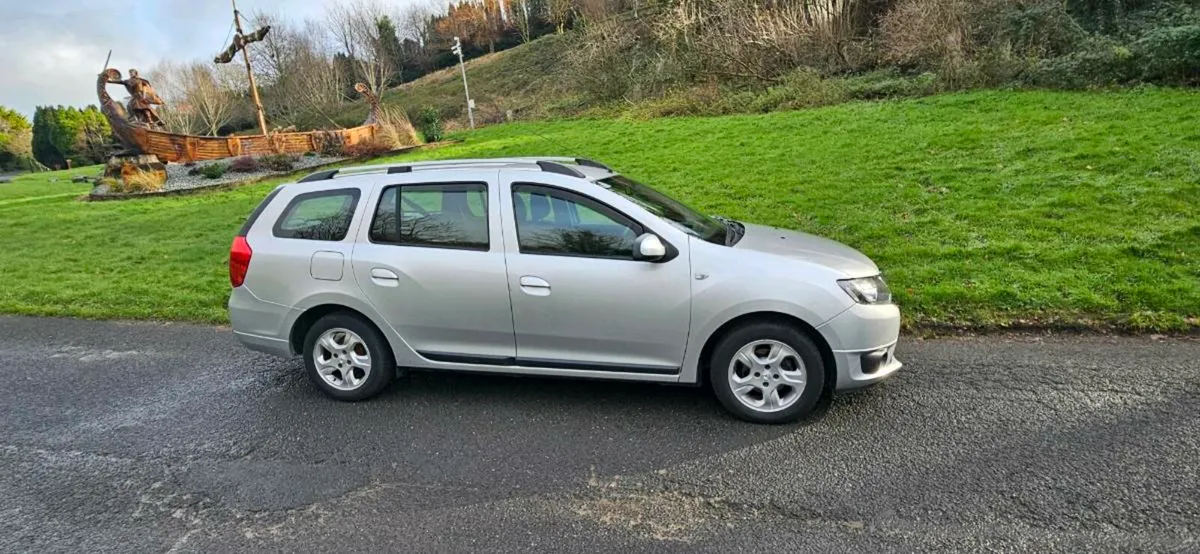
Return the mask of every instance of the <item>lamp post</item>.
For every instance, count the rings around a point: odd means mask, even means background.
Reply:
[[[471,98],[469,90],[463,55],[462,45],[459,37],[454,37],[454,45],[451,52],[458,55],[463,79],[465,95],[466,95],[469,120],[471,129],[475,129],[475,122],[473,114],[474,108],[474,102]]]

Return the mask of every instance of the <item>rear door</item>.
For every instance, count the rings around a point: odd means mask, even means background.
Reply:
[[[370,224],[353,252],[354,277],[370,302],[407,343],[423,357],[437,361],[476,363],[510,363],[515,354],[511,307],[508,294],[505,260],[498,205],[497,174],[494,170],[474,173],[426,171],[390,176],[374,189]]]

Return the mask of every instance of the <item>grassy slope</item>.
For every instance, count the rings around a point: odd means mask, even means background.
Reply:
[[[562,51],[570,39],[566,36],[548,35],[523,46],[474,59],[467,62],[471,92],[477,103],[477,117],[481,122],[488,120],[500,122],[506,110],[512,110],[520,120],[559,114],[553,102],[566,96],[563,88],[561,72]],[[401,106],[411,114],[426,106],[437,107],[447,120],[456,119],[466,120],[465,103],[461,73],[457,65],[431,74],[387,92],[382,99],[383,104]],[[367,109],[364,103],[358,102],[348,106],[336,119],[344,125],[357,125],[365,117]]]
[[[882,265],[911,324],[1001,325],[1016,324],[1109,324],[1146,329],[1196,328],[1200,307],[1200,136],[1192,123],[1199,96],[1192,92],[1149,90],[1119,93],[981,92],[890,103],[857,103],[811,111],[701,119],[680,118],[643,122],[582,120],[491,127],[467,136],[467,144],[420,154],[426,157],[521,155],[584,155],[607,161],[633,177],[661,187],[705,211],[830,236],[863,250]],[[266,184],[212,195],[115,203],[84,204],[65,199],[31,205],[0,205],[0,263],[7,280],[0,294],[0,312],[223,321],[227,284],[224,266],[228,244],[239,223],[271,186]]]

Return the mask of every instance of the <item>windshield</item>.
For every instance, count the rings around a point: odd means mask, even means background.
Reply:
[[[668,196],[652,188],[622,176],[614,176],[599,181],[600,184],[640,206],[683,231],[706,241],[718,244],[726,244],[727,226],[718,220],[701,214]]]

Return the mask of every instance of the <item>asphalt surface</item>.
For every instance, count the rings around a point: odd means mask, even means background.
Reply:
[[[1099,337],[993,337],[904,342],[898,354],[909,365],[890,382],[866,392],[836,397],[812,421],[780,428],[735,422],[700,388],[428,373],[411,375],[377,400],[352,405],[324,399],[306,382],[298,360],[276,360],[238,348],[228,330],[207,327],[0,317],[0,552],[430,551],[923,551],[927,550],[1200,551],[1200,340]]]

